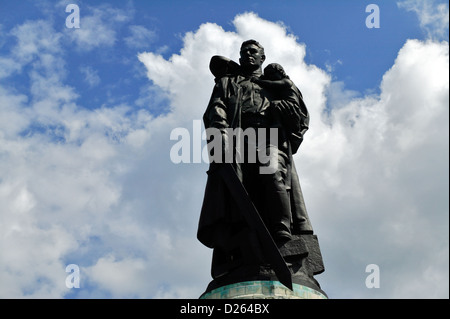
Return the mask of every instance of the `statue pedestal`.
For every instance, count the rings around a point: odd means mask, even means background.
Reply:
[[[212,273],[221,275],[214,278],[209,284],[205,292],[201,295],[200,299],[298,299],[328,299],[326,293],[322,291],[318,282],[314,279],[314,275],[322,273],[324,268],[316,235],[294,235],[293,239],[279,247],[280,254],[284,259],[290,271],[293,285],[293,291],[282,284],[269,264],[258,264],[258,256],[251,255],[257,251],[257,245],[252,246],[252,237],[247,240],[239,238],[240,246],[243,250],[240,254],[241,258],[232,258],[225,254],[220,255],[215,249],[213,256],[213,264]]]
[[[245,282],[240,282],[227,285],[214,289],[201,295],[199,299],[328,299],[326,295],[322,292],[300,284],[293,284],[293,290],[288,289],[284,285],[277,281],[247,281]]]

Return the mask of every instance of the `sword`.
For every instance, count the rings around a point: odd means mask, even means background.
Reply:
[[[271,265],[279,281],[285,286],[291,290],[293,290],[291,273],[287,265],[273,239],[260,216],[256,208],[250,198],[245,188],[238,177],[231,163],[221,163],[217,169],[217,171],[221,176],[228,188],[231,194],[235,200],[240,210],[249,226],[254,229],[263,247],[263,252]]]

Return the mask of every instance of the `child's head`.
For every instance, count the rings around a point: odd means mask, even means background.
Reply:
[[[280,80],[285,78],[289,78],[285,72],[282,66],[276,63],[272,63],[267,66],[266,66],[264,70],[264,77],[270,80]]]

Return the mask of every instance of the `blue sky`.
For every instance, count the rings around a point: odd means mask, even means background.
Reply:
[[[209,283],[210,251],[196,240],[196,230],[206,178],[207,162],[174,164],[169,152],[176,141],[169,139],[174,129],[185,128],[192,138],[206,106],[214,81],[207,67],[211,56],[217,53],[236,59],[240,42],[252,37],[260,41],[266,48],[267,62],[280,62],[302,91],[313,120],[296,160],[307,207],[320,242],[327,271],[316,277],[331,298],[448,298],[448,4],[443,1],[406,0],[402,1],[75,1],[4,1],[0,1],[0,214],[1,251],[0,266],[0,297],[54,298],[197,298]],[[366,265],[378,264],[381,274],[381,288],[369,289],[365,286]],[[81,287],[70,289],[65,286],[66,264],[80,265]],[[67,28],[65,7],[73,2],[80,8],[80,29]],[[366,28],[367,4],[377,4],[380,11],[380,28]]]
[[[212,22],[221,26],[227,31],[232,31],[233,27],[231,22],[237,14],[249,11],[256,12],[261,18],[276,22],[280,21],[287,27],[288,31],[296,36],[299,42],[307,44],[307,54],[304,60],[322,68],[333,67],[332,75],[336,81],[344,81],[347,89],[361,92],[377,90],[384,71],[390,67],[406,38],[423,38],[425,34],[418,23],[416,14],[398,7],[395,1],[378,1],[381,27],[377,29],[368,29],[365,24],[365,19],[370,14],[365,11],[368,2],[346,0],[309,2],[273,1],[258,2],[246,1],[169,1],[108,1],[98,1],[80,2],[81,17],[92,14],[94,9],[103,6],[112,6],[126,16],[125,21],[108,21],[116,36],[114,44],[100,51],[91,49],[87,51],[67,42],[68,60],[77,65],[83,65],[102,78],[102,83],[111,79],[111,85],[118,86],[117,79],[119,73],[121,79],[119,91],[124,99],[139,95],[138,89],[142,84],[135,68],[138,61],[132,57],[136,50],[160,50],[166,59],[181,49],[183,35],[189,31],[195,31],[201,23]],[[65,20],[68,15],[61,4],[58,9],[52,2],[30,1],[18,8],[16,2],[4,1],[2,5],[2,30],[11,30],[20,21],[43,19],[50,19],[55,30],[70,32],[65,29]],[[71,70],[67,80],[72,86],[83,86],[86,107],[97,107],[98,101],[92,103],[89,84],[82,80],[87,76],[79,70]],[[138,25],[146,28],[148,35],[139,45],[126,46],[125,39],[130,36],[132,25]],[[14,44],[14,38],[4,37],[3,51]],[[109,86],[103,85],[96,88],[96,95],[100,94],[107,95]],[[105,12],[103,17],[107,21],[114,12]]]

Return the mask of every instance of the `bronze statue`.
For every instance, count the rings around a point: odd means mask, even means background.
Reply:
[[[319,285],[311,276],[324,271],[317,240],[308,217],[293,157],[298,150],[309,124],[309,115],[301,93],[279,64],[271,64],[262,71],[262,66],[265,60],[264,48],[255,40],[248,40],[241,44],[239,64],[224,57],[214,56],[210,63],[210,69],[215,77],[215,85],[203,119],[206,130],[213,129],[220,131],[220,144],[233,160],[226,163],[223,157],[210,157],[210,166],[198,231],[198,239],[206,246],[214,249],[212,267],[213,285],[252,278],[266,278],[279,277],[289,269],[291,276],[302,271],[301,281],[310,283],[315,289]],[[268,252],[274,247],[282,258]],[[254,205],[254,209],[247,205],[245,196]],[[227,164],[234,169],[230,171],[222,170]],[[236,181],[230,181],[228,176],[236,174]],[[266,236],[273,238],[273,246]],[[252,157],[253,152],[263,156]],[[244,194],[237,183],[242,184]],[[279,264],[280,258],[285,267]]]

